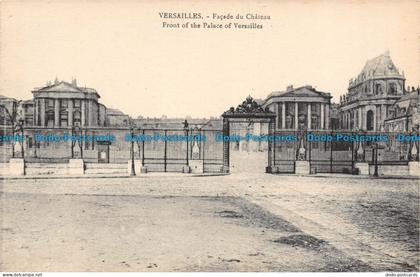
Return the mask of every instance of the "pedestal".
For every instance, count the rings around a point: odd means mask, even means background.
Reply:
[[[307,161],[296,161],[295,164],[295,174],[298,175],[306,175],[310,174],[310,163]]]
[[[9,160],[9,174],[11,175],[18,176],[25,175],[25,164],[24,159],[20,158],[13,158]]]
[[[190,160],[189,162],[191,170],[191,173],[196,174],[200,174],[204,173],[204,167],[203,160]]]
[[[412,161],[408,163],[409,171],[409,175],[412,176],[420,176],[420,162],[416,161]]]
[[[356,162],[355,164],[355,168],[359,169],[359,174],[362,175],[369,175],[369,164],[365,162]]]
[[[68,174],[71,175],[83,175],[84,173],[84,163],[83,159],[70,159],[69,161],[68,170]]]

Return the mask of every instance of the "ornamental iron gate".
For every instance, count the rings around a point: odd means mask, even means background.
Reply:
[[[268,110],[268,108],[264,108],[260,105],[249,95],[244,102],[236,107],[236,109],[232,107],[222,115],[223,121],[223,172],[228,173],[230,172],[230,149],[231,123],[268,123],[268,137],[272,136],[274,132],[276,118],[276,114]],[[266,173],[271,173],[272,171],[274,146],[273,141],[269,140],[267,142],[267,162]]]

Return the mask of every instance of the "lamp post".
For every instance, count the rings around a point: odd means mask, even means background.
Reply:
[[[376,177],[378,177],[378,144],[376,143],[375,142],[374,147],[373,149],[375,153],[374,156],[374,172],[373,176]]]
[[[134,151],[134,127],[132,126],[130,126],[131,144],[131,167],[130,176],[136,176],[135,169]]]
[[[374,159],[374,172],[373,176],[376,177],[378,177],[379,176],[378,171],[378,151],[379,149],[383,149],[386,147],[378,142],[375,142],[372,147],[373,151],[372,155]]]
[[[189,165],[189,145],[188,134],[189,130],[188,132],[188,127],[189,125],[187,120],[185,120],[184,123],[184,128],[183,126],[185,137],[186,135],[186,161],[188,167]]]

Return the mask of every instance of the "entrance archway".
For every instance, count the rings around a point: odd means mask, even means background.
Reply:
[[[239,145],[241,145],[241,141],[255,141],[252,136],[252,134],[245,134],[245,136],[231,137],[231,123],[244,123],[248,124],[257,123],[268,123],[267,138],[269,138],[274,135],[274,130],[276,122],[276,114],[258,104],[251,96],[248,96],[244,102],[236,107],[236,109],[232,107],[222,115],[223,119],[223,171],[227,173],[230,172],[230,157],[231,159],[230,146],[231,142],[237,145],[237,140],[240,140]],[[272,173],[273,157],[274,146],[273,146],[274,140],[267,139],[267,165],[265,169],[266,173]],[[262,140],[263,137],[259,136]]]

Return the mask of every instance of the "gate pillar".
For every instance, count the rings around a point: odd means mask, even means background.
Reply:
[[[273,140],[269,139],[268,140],[268,164],[266,168],[266,173],[272,173],[273,171],[275,161],[274,160],[274,155],[275,147],[272,147],[275,145]],[[273,135],[274,134],[275,122],[273,118],[270,118],[268,128],[268,135],[270,139]]]
[[[230,132],[230,128],[229,119],[227,118],[223,118],[223,165],[222,172],[227,173],[229,173],[229,167],[230,143],[228,139],[225,138],[228,137]]]

